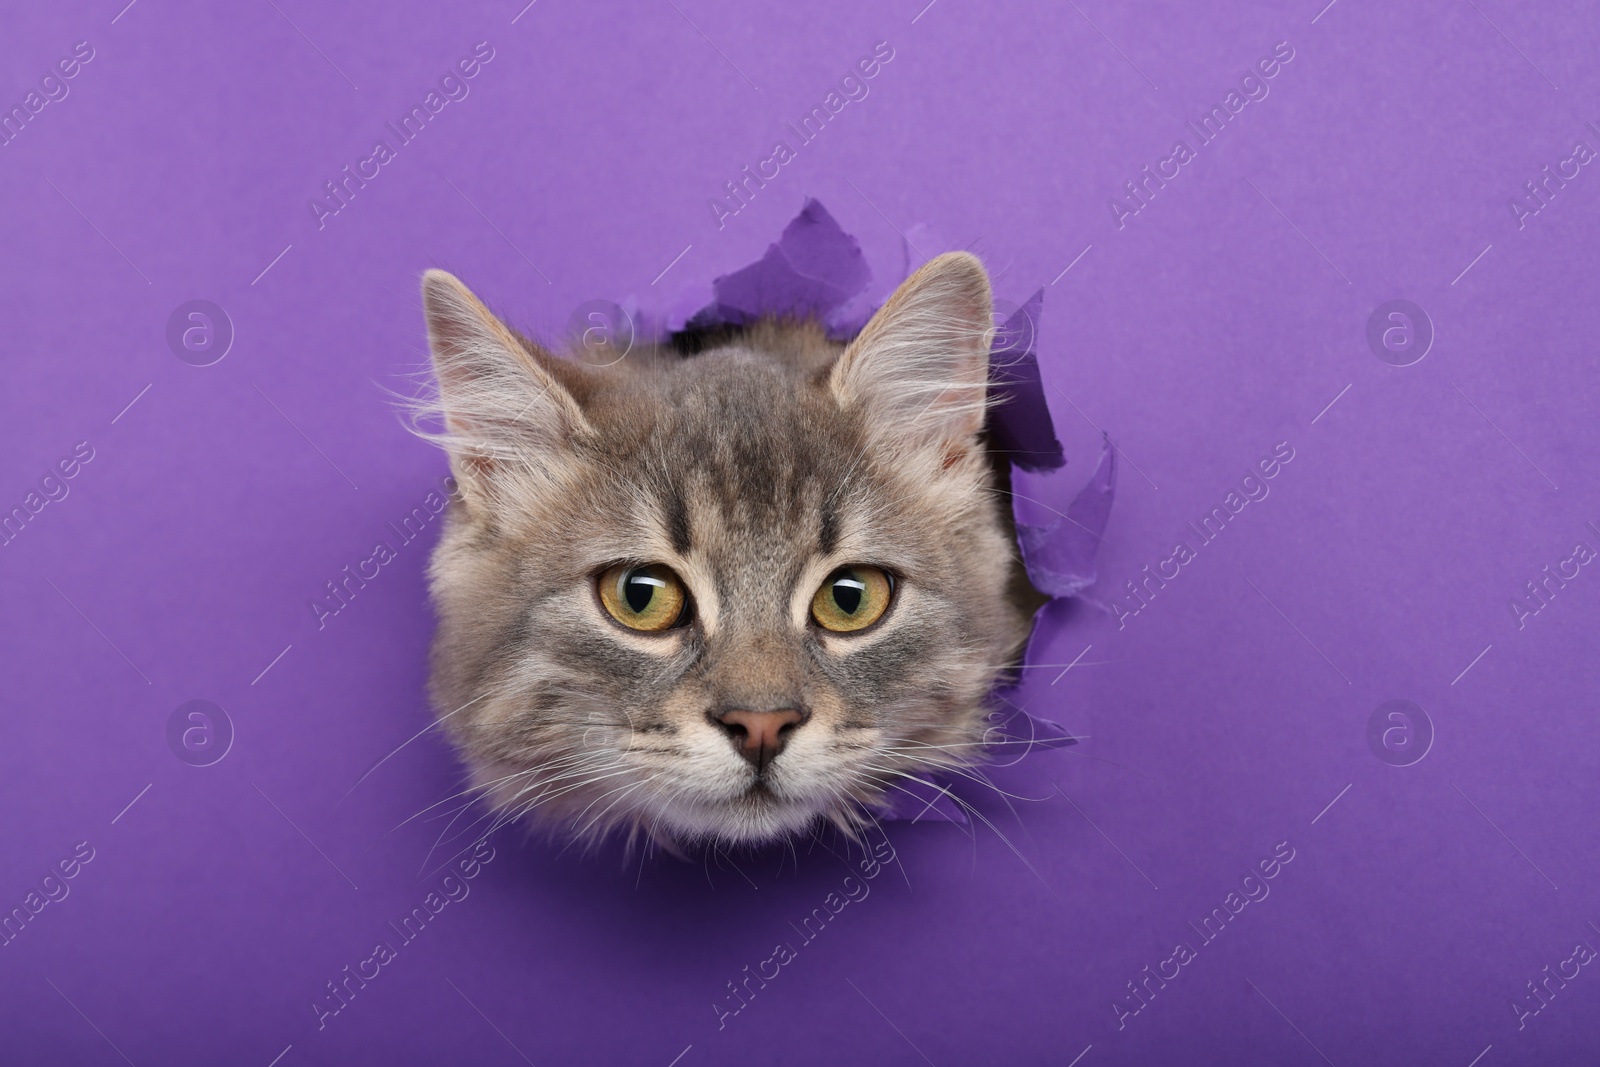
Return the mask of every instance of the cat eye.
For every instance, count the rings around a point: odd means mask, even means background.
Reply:
[[[835,632],[852,632],[866,628],[882,617],[889,605],[894,587],[892,577],[880,568],[867,565],[852,565],[835,570],[817,591],[812,600],[812,617],[822,628]]]
[[[609,568],[600,575],[597,582],[598,592],[603,605],[611,616],[630,629],[649,632],[663,631],[687,622],[689,598],[683,583],[671,569],[659,564],[634,565],[621,564]]]

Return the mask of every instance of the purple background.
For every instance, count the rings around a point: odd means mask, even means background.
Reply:
[[[1351,1064],[1587,1063],[1600,1047],[1600,973],[1587,966],[1520,1028],[1511,1001],[1582,942],[1600,948],[1599,749],[1595,736],[1600,577],[1591,563],[1520,627],[1509,602],[1581,542],[1600,547],[1595,275],[1600,179],[1589,164],[1521,227],[1508,202],[1581,141],[1600,147],[1600,34],[1590,5],[1473,0],[1021,5],[949,0],[769,8],[720,1],[341,5],[110,0],[14,10],[0,38],[0,104],[9,109],[79,39],[96,55],[0,154],[6,418],[0,428],[0,510],[10,511],[79,440],[96,455],[0,554],[6,711],[0,745],[0,911],[9,911],[81,840],[96,856],[0,954],[0,1059],[65,1064],[668,1063]],[[426,359],[416,280],[427,266],[452,268],[516,323],[550,336],[588,299],[690,306],[712,278],[756,259],[811,194],[861,240],[880,298],[916,253],[976,249],[1012,303],[1045,286],[1040,356],[1074,485],[1089,475],[1104,427],[1124,458],[1097,594],[1108,603],[1282,440],[1295,459],[1126,626],[1081,604],[1055,625],[1030,674],[1030,706],[1087,738],[1073,749],[1035,753],[1001,780],[1034,803],[977,800],[996,828],[892,824],[899,860],[722,1029],[712,1006],[843,879],[844,866],[821,849],[705,866],[660,861],[629,868],[499,834],[495,861],[320,1032],[310,1003],[439,881],[423,865],[443,822],[400,822],[458,789],[459,768],[433,733],[373,765],[430,722],[421,687],[431,622],[421,582],[430,529],[319,632],[307,603],[437,484],[444,458],[404,432],[386,395]],[[481,39],[496,55],[455,101],[319,231],[306,204]],[[869,88],[720,230],[707,204],[882,39],[896,51]],[[1108,204],[1281,40],[1296,53],[1252,103],[1120,229]],[[1285,839],[1296,858],[1120,1030],[1117,999]],[[165,736],[172,710],[197,697],[223,706],[238,735],[223,761],[200,769],[177,760]],[[221,304],[237,332],[226,358],[197,369],[168,350],[167,316],[191,298]],[[1420,304],[1438,335],[1421,363],[1391,367],[1367,346],[1367,317],[1391,298]],[[1422,762],[1394,767],[1367,744],[1368,717],[1391,698],[1420,704],[1437,736]]]

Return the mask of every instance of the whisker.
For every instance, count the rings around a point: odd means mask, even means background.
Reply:
[[[443,722],[476,703],[489,694],[485,693],[474,698],[448,714],[438,717],[374,764],[344,793],[334,806],[335,810],[372,774],[391,758],[418,738]]]
[[[1051,894],[1060,900],[1059,894],[1044,879],[1034,866],[998,827],[975,807],[947,789],[942,788],[933,783],[902,772],[896,772],[903,778],[939,792],[954,802],[975,819],[982,821],[1017,857]],[[871,768],[880,771],[887,770],[882,768]]]

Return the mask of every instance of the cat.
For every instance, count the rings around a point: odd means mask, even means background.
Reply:
[[[992,327],[989,277],[974,255],[950,252],[912,274],[848,345],[831,342],[818,321],[774,318],[684,345],[643,346],[604,368],[557,356],[509,328],[452,275],[433,269],[422,278],[424,309],[438,393],[429,409],[458,484],[428,574],[438,620],[429,687],[444,728],[500,823],[524,817],[564,838],[596,842],[613,833],[663,846],[761,844],[804,833],[826,819],[852,835],[895,795],[899,782],[980,763],[993,684],[1021,653],[1032,616],[1015,592],[1022,569],[1004,497],[1004,467],[987,453],[984,433]]]

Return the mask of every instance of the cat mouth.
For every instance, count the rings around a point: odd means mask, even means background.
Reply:
[[[830,805],[832,799],[824,800],[810,794],[797,794],[772,781],[766,774],[756,778],[741,792],[732,797],[727,803],[729,807],[736,810],[741,809],[766,816],[786,816],[804,813],[818,813]]]
[[[792,795],[787,794],[774,785],[766,774],[757,777],[740,793],[733,800],[733,805],[767,811],[779,809],[793,809],[807,806],[805,801]]]

